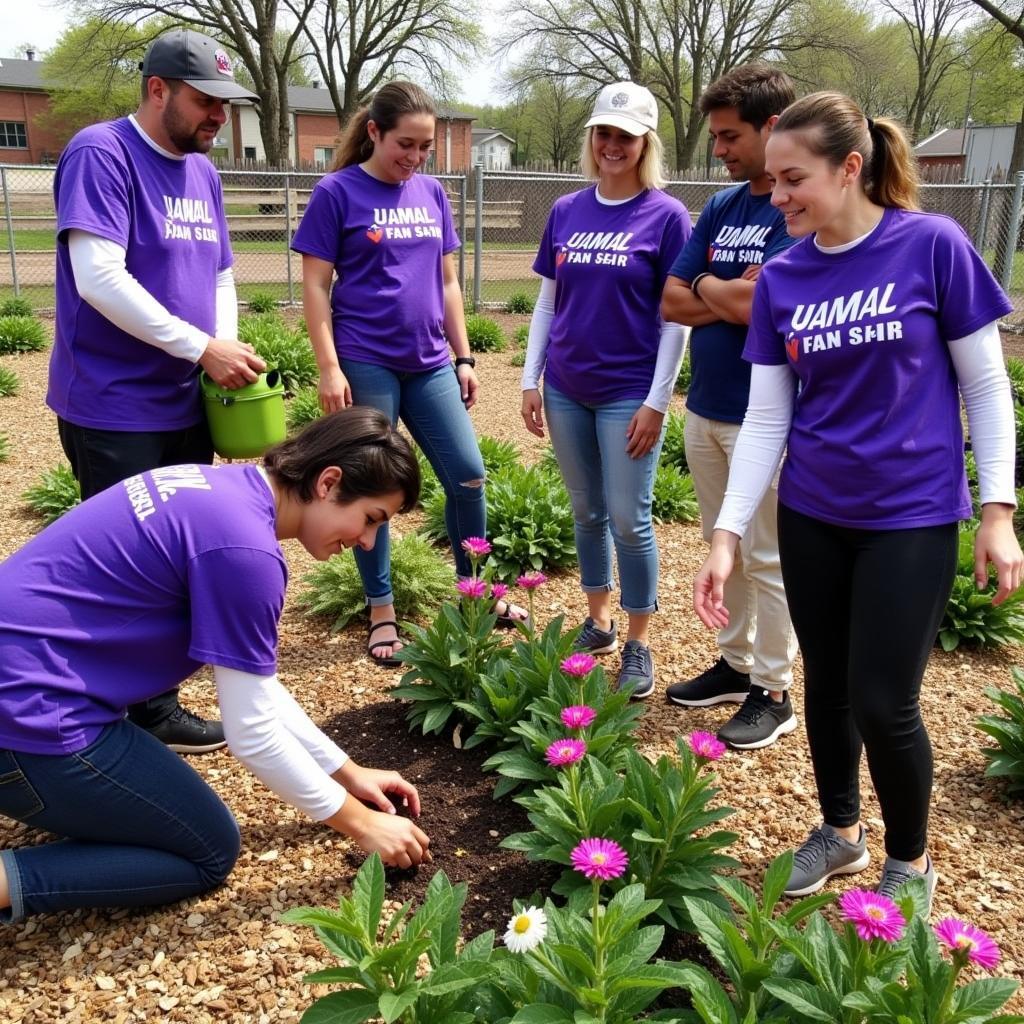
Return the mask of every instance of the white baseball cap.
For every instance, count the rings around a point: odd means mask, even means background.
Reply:
[[[647,88],[629,81],[606,85],[597,97],[592,115],[584,127],[607,125],[621,129],[635,136],[642,136],[657,128],[658,110],[655,98]]]

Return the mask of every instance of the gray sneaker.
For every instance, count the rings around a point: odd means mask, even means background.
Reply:
[[[575,650],[579,652],[588,653],[593,655],[611,653],[617,649],[617,628],[613,619],[610,630],[606,631],[597,627],[592,618],[588,616],[585,621],[575,642]]]
[[[922,872],[913,867],[910,863],[890,857],[886,857],[879,885],[875,891],[895,901],[897,892],[903,885],[912,880],[922,878],[926,880],[926,894],[927,900],[923,916],[927,919],[931,912],[932,898],[938,879],[930,855],[928,861],[926,872]]]
[[[642,699],[648,697],[654,690],[653,660],[649,647],[637,640],[628,640],[623,647],[620,671],[615,688],[620,689],[627,684],[634,684],[632,699]]]
[[[795,851],[792,871],[784,892],[786,896],[796,897],[808,895],[819,890],[831,876],[841,874],[851,874],[861,871],[868,865],[870,858],[866,845],[866,835],[862,826],[859,841],[854,844],[846,840],[830,825],[824,824],[811,830],[807,840]]]

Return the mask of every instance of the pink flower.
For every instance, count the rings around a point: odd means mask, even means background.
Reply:
[[[596,711],[591,707],[584,705],[574,705],[563,708],[560,715],[562,723],[569,729],[580,729],[588,727],[596,719]]]
[[[457,583],[457,590],[466,597],[477,599],[483,598],[486,594],[487,590],[487,584],[485,580],[474,578],[472,579],[460,579]]]
[[[863,890],[850,890],[843,894],[839,901],[841,917],[853,924],[858,935],[864,942],[878,937],[888,943],[894,943],[900,939],[906,924],[903,914],[894,902],[884,895]]]
[[[500,583],[494,583],[491,588],[491,597],[496,600],[502,599],[507,593],[509,588],[506,584]]]
[[[542,572],[533,572],[519,576],[516,581],[518,586],[523,589],[532,590],[537,588],[547,582],[547,578]]]
[[[965,951],[969,961],[987,970],[991,970],[995,968],[1000,958],[1000,952],[998,946],[985,932],[970,924],[953,918],[945,918],[933,927],[937,938],[954,952]]]
[[[614,841],[601,838],[588,838],[582,840],[571,853],[571,861],[573,868],[589,879],[607,880],[621,876],[625,872],[628,862],[625,850]]]
[[[566,674],[579,677],[583,677],[589,674],[597,664],[595,659],[590,655],[583,653],[576,653],[563,660],[560,667]]]
[[[586,743],[578,739],[566,738],[555,741],[548,746],[545,756],[548,764],[554,767],[560,767],[578,762],[585,756],[587,748]]]
[[[491,553],[492,549],[491,545],[486,539],[478,537],[468,537],[462,543],[462,549],[472,558],[481,558]]]
[[[705,731],[695,731],[687,737],[687,741],[693,754],[700,759],[711,761],[719,759],[726,750],[726,746],[713,735]]]

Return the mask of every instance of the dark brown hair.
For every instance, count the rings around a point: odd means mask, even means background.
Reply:
[[[763,62],[754,62],[737,66],[711,84],[703,93],[697,103],[701,112],[706,115],[712,111],[725,108],[735,108],[741,120],[760,130],[770,117],[779,114],[796,99],[794,83],[785,73]]]
[[[868,120],[856,102],[841,93],[817,91],[788,106],[772,129],[774,134],[786,131],[800,131],[805,145],[816,155],[823,157],[836,168],[854,151],[863,158],[862,185],[868,198],[877,205],[913,210],[918,209],[919,176],[916,162],[904,131],[898,123],[889,119]]]
[[[263,465],[274,481],[295,494],[304,502],[312,501],[317,480],[324,469],[334,466],[341,468],[342,475],[335,498],[339,504],[347,504],[361,497],[373,497],[398,492],[403,493],[402,513],[410,511],[418,501],[420,489],[420,473],[417,460],[408,441],[394,429],[386,415],[370,406],[352,406],[313,421],[297,435],[268,450],[263,457]]]
[[[382,136],[396,127],[402,115],[424,113],[436,118],[437,113],[435,104],[426,91],[416,84],[405,81],[393,81],[379,89],[369,104],[359,109],[348,123],[339,141],[338,148],[330,167],[331,172],[365,161],[373,154],[373,143],[367,131],[367,123],[372,119]]]

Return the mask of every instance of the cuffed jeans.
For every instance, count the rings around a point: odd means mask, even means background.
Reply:
[[[124,720],[104,729],[95,742],[74,754],[38,755],[0,749],[0,814],[62,837],[60,841],[0,852],[11,896],[11,908],[0,912],[0,922],[16,922],[29,915],[86,907],[124,907],[163,904],[208,892],[225,881],[240,851],[239,829],[230,811],[187,762],[136,725]]]
[[[397,373],[379,365],[341,359],[341,368],[349,383],[355,404],[371,406],[385,413],[395,425],[400,419],[436,473],[446,495],[445,518],[458,576],[471,576],[471,565],[461,543],[472,536],[486,537],[485,470],[470,417],[463,403],[458,379],[450,363],[424,373]],[[369,605],[376,607],[393,603],[390,570],[390,547],[387,523],[379,527],[374,547],[368,551],[356,548],[354,553]]]
[[[611,546],[614,542],[620,581],[622,610],[634,614],[647,614],[657,610],[658,552],[651,517],[654,479],[665,429],[650,452],[637,460],[626,453],[628,425],[643,401],[634,398],[599,404],[580,404],[546,383],[544,391],[544,404],[549,431],[559,467],[572,503],[582,588],[585,593],[612,590]]]
[[[731,621],[718,634],[718,646],[727,663],[736,670],[750,674],[752,685],[779,692],[792,684],[792,667],[798,648],[789,613],[780,564],[777,521],[777,478],[760,504],[737,549],[734,569],[724,586],[724,600]],[[731,460],[741,425],[708,419],[687,411],[685,425],[686,456],[700,509],[704,539],[710,543],[725,494]]]

